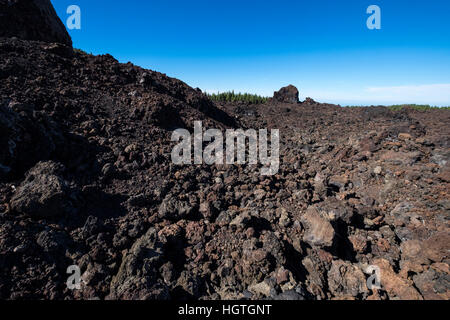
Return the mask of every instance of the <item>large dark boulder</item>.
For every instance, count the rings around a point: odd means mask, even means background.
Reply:
[[[16,191],[10,203],[11,209],[15,212],[28,215],[37,218],[48,218],[57,217],[73,211],[68,183],[62,177],[62,173],[65,168],[59,163],[51,161],[40,162],[28,172],[25,179]]]
[[[156,229],[152,228],[140,238],[136,241],[126,255],[123,256],[121,264],[117,273],[112,279],[110,286],[110,294],[109,299],[133,300],[166,300],[170,298],[169,290],[166,283],[162,280],[158,271],[164,260],[164,250],[163,245],[158,236]]]
[[[25,40],[32,40],[61,43],[72,47],[72,41],[64,25],[57,15],[50,1],[51,0],[0,0],[0,37],[16,37]]]
[[[293,85],[289,85],[289,86],[281,88],[279,91],[274,93],[274,100],[279,102],[286,103],[299,103],[299,93],[298,89],[294,86]]]

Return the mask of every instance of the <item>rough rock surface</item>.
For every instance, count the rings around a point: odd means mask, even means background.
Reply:
[[[358,266],[351,263],[338,260],[334,260],[327,276],[328,278],[328,285],[330,290],[334,295],[339,297],[343,299],[353,299],[357,297],[367,297],[368,291],[366,283],[366,277],[363,272]]]
[[[111,282],[111,289],[110,298],[113,299],[141,300],[148,299],[165,299],[169,298],[169,291],[158,272],[158,268],[162,265],[163,259],[163,248],[161,242],[158,241],[158,237],[155,229],[151,228],[139,239],[134,243],[130,250],[123,258],[117,274],[113,278]]]
[[[0,0],[0,37],[15,37],[26,40],[36,40],[48,42],[54,42],[64,44],[68,46],[72,46],[72,41],[63,24],[57,15],[50,1],[51,0]]]
[[[289,86],[281,88],[280,90],[274,93],[273,101],[274,100],[283,103],[291,103],[295,104],[299,102],[299,93],[298,89],[294,86],[293,85],[289,85]]]
[[[335,232],[331,224],[326,217],[321,216],[317,209],[313,208],[309,208],[306,212],[302,217],[302,222],[306,228],[303,240],[313,246],[320,246],[331,247],[335,236]]]
[[[318,103],[311,99],[300,104],[272,103],[248,106],[248,112],[238,112],[243,106],[230,105],[216,106],[199,91],[157,72],[118,62],[111,56],[91,56],[64,45],[10,38],[0,38],[0,292],[0,299],[322,299],[449,299],[450,286],[449,259],[450,110],[419,111],[410,109],[391,111],[385,107],[348,108]],[[191,129],[195,120],[202,120],[204,128],[264,128],[280,130],[280,170],[275,176],[261,176],[258,166],[173,165],[170,156],[174,144],[171,140],[172,129],[180,127]],[[81,290],[70,291],[66,286],[67,266],[80,266],[83,280]],[[381,272],[381,289],[368,289],[367,266],[377,266]]]
[[[25,179],[17,189],[11,200],[10,205],[12,210],[21,213],[34,217],[52,217],[71,212],[71,203],[69,187],[66,182],[61,178],[60,174],[64,170],[63,166],[51,161],[39,163],[27,173]]]

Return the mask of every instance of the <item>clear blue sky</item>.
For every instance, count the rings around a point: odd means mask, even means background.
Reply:
[[[81,8],[82,30],[69,30],[76,47],[95,54],[110,53],[122,62],[130,61],[143,67],[162,72],[208,92],[231,90],[269,95],[282,86],[292,83],[299,88],[302,98],[309,96],[319,101],[345,104],[367,104],[424,103],[438,105],[450,105],[450,0],[314,0],[302,1],[224,0],[160,1],[146,0],[111,1],[103,0],[52,0],[57,12],[65,23],[68,16],[66,10],[69,5],[76,4]],[[381,30],[370,30],[366,27],[367,7],[374,4],[381,8]]]

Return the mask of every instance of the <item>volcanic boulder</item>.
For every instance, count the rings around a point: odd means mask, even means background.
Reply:
[[[48,159],[51,153],[55,151],[56,146],[62,144],[64,140],[57,124],[44,114],[39,112],[35,112],[34,105],[21,104],[13,101],[9,103],[4,102],[0,104],[0,148],[2,151],[0,154],[0,180],[8,179],[22,175],[39,161]]]
[[[302,223],[304,224],[306,231],[303,240],[313,246],[326,247],[330,247],[333,243],[335,232],[333,227],[329,221],[319,213],[319,211],[314,207],[310,207],[302,217]]]
[[[134,243],[127,255],[124,256],[117,275],[112,278],[111,285],[111,299],[137,300],[158,299],[165,299],[169,298],[167,287],[158,276],[158,269],[161,265],[163,260],[163,249],[162,244],[159,240],[155,228],[150,228],[147,233]]]
[[[57,15],[50,1],[48,0],[0,0],[0,37],[15,37],[26,40],[32,40],[61,43],[72,47],[72,41],[62,22]]]
[[[299,93],[298,89],[294,86],[293,85],[289,85],[289,86],[281,88],[279,91],[274,93],[274,100],[279,102],[286,103],[292,103],[294,104],[299,103]]]
[[[40,162],[27,173],[25,181],[20,186],[17,190],[11,201],[11,207],[13,211],[35,217],[49,218],[71,212],[72,206],[70,198],[68,183],[61,177],[61,173],[65,170],[61,164],[51,161],[46,162]]]
[[[328,285],[331,292],[336,296],[341,296],[347,298],[356,297],[360,294],[368,294],[368,290],[366,286],[366,279],[364,274],[360,268],[348,262],[345,262],[341,260],[332,261],[332,265],[329,271],[327,276],[328,280]]]

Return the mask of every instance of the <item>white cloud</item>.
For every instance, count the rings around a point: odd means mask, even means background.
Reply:
[[[406,103],[425,104],[440,106],[450,106],[450,84],[428,84],[426,85],[413,85],[397,86],[358,88],[351,88],[347,87],[340,90],[309,90],[303,94],[311,97],[318,101],[324,102],[337,103],[344,105],[352,104],[359,105],[381,105],[402,104]]]
[[[450,84],[429,84],[425,85],[396,86],[384,87],[373,87],[365,89],[367,92],[380,100],[391,100],[395,102],[414,103],[439,104],[446,104],[450,105]]]

